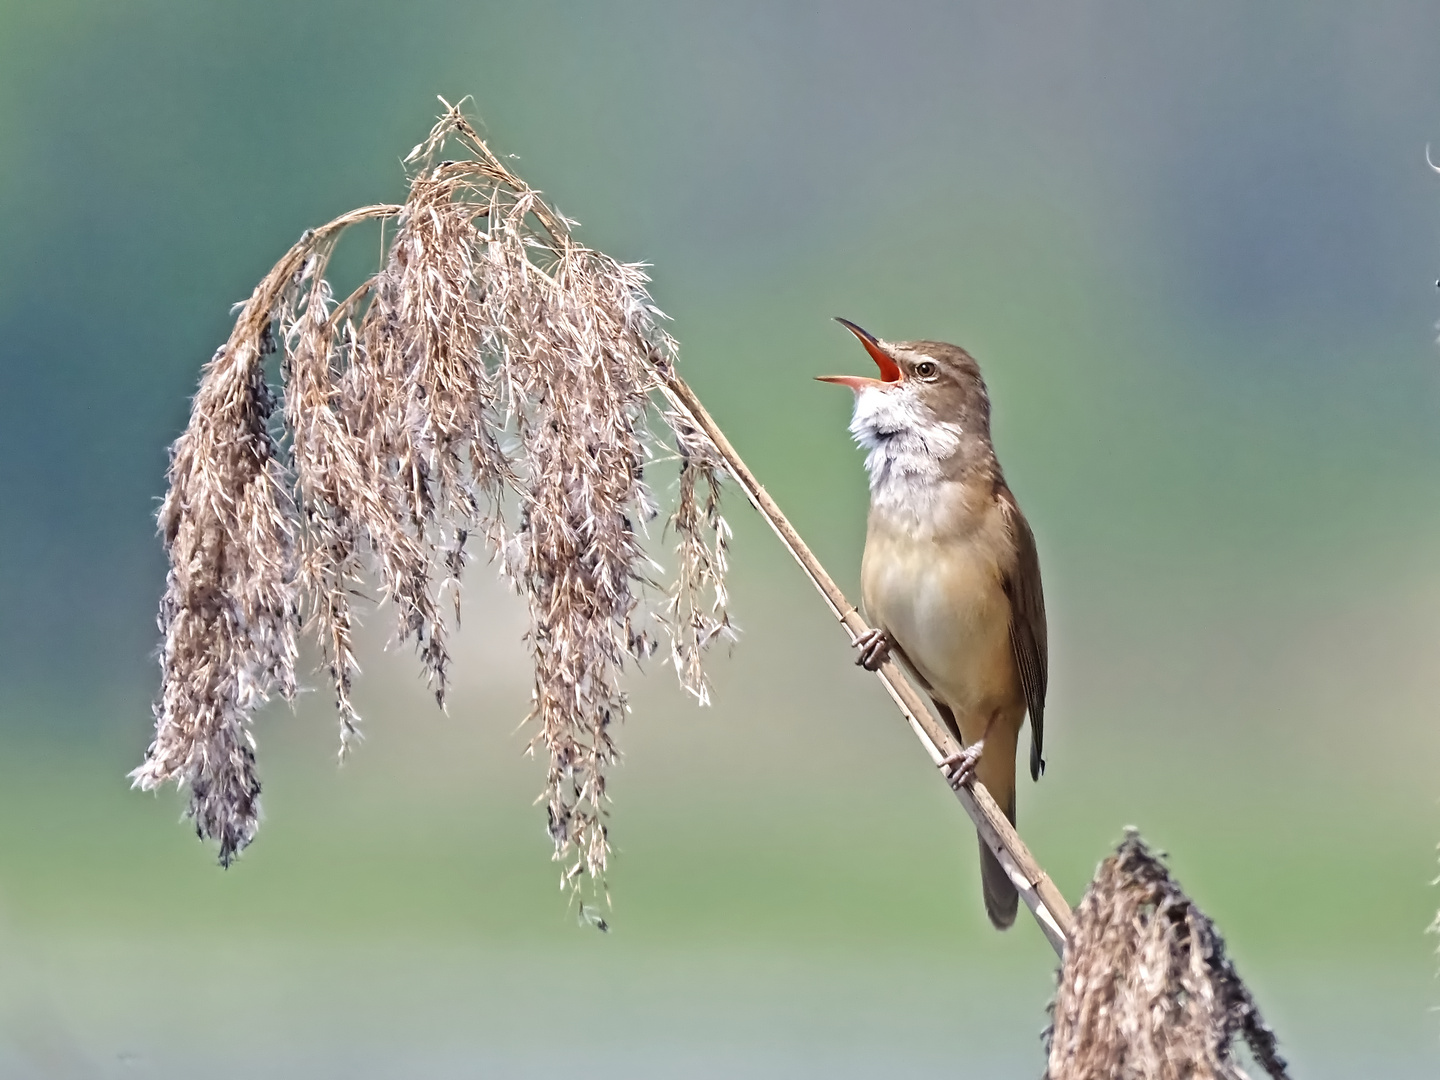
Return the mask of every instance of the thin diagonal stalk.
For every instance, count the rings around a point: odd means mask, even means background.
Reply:
[[[736,482],[800,566],[853,641],[869,627],[744,462],[689,386],[667,365],[662,364],[664,394],[712,441]],[[1061,957],[1073,930],[1073,914],[1068,904],[980,781],[973,781],[955,791],[960,804],[1009,875],[1049,942]],[[923,699],[893,661],[888,661],[875,673],[936,765],[962,750],[950,732],[933,716]]]

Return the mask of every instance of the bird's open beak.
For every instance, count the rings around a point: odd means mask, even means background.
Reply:
[[[845,319],[837,317],[836,321],[842,324],[858,338],[877,365],[880,375],[879,379],[860,376],[850,376],[842,375],[817,377],[818,381],[823,381],[848,387],[857,392],[871,386],[882,387],[900,382],[903,374],[895,361],[885,352],[876,338],[857,325]]]

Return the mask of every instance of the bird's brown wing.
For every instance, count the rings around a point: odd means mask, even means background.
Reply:
[[[1011,491],[1002,483],[995,491],[1018,555],[1015,567],[1003,583],[1011,606],[1010,634],[1013,653],[1022,685],[1032,729],[1030,768],[1032,778],[1037,780],[1043,771],[1043,717],[1048,675],[1048,650],[1046,620],[1039,562],[1033,534]]]

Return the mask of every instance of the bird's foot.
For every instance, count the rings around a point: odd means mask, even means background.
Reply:
[[[959,752],[944,759],[939,766],[947,781],[953,790],[958,792],[962,787],[968,787],[974,780],[976,767],[983,753],[984,741],[982,738]]]
[[[856,638],[853,644],[859,650],[856,664],[871,672],[876,671],[890,659],[891,641],[889,637],[884,631],[877,629],[870,629]]]

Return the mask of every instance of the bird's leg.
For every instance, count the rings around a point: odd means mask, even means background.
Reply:
[[[952,789],[958,792],[961,788],[970,786],[975,777],[975,770],[983,753],[984,740],[982,739],[941,761],[939,767]]]
[[[999,715],[998,709],[989,719],[982,737],[955,754],[948,756],[940,762],[939,767],[952,789],[958,792],[961,788],[970,786],[974,782],[976,768],[983,754],[985,740]]]
[[[890,659],[891,641],[887,633],[879,629],[870,629],[856,638],[853,644],[859,651],[856,664],[871,672],[877,671],[882,665]]]

